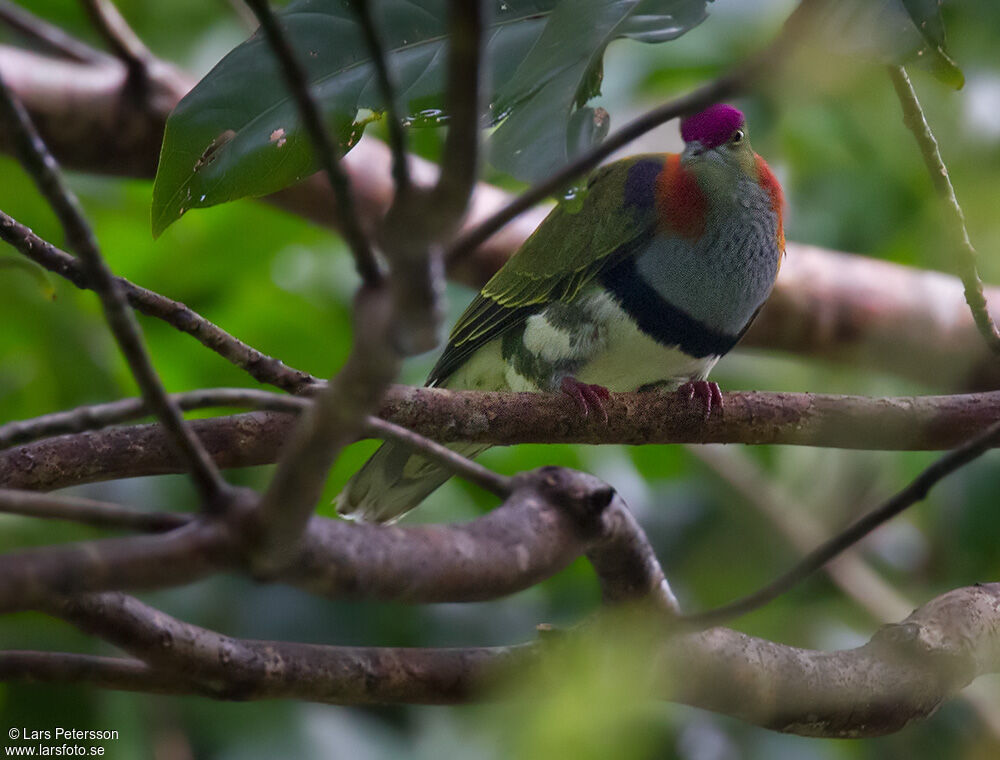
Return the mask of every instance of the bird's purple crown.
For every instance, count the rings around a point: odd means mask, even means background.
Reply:
[[[680,126],[682,138],[687,143],[697,141],[706,149],[713,148],[725,142],[735,130],[744,124],[744,116],[741,111],[732,106],[724,104],[718,104],[682,120]]]

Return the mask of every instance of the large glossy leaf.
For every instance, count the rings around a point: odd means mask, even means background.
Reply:
[[[153,234],[158,234],[189,209],[274,192],[315,171],[313,155],[272,54],[261,35],[255,35],[227,55],[179,104],[168,120],[153,196],[152,218]],[[599,87],[600,59],[607,42],[616,35],[654,42],[677,37],[678,18],[690,19],[685,28],[703,19],[706,0],[565,0],[563,17],[597,14],[605,34],[588,33],[583,41],[568,37],[565,19],[545,37],[556,46],[545,58],[554,68],[543,72],[537,68],[543,34],[551,26],[558,0],[497,0],[488,41],[489,80],[504,90],[507,106],[500,110],[493,101],[485,122],[496,123],[500,117],[525,112],[524,120],[538,127],[525,130],[527,139],[537,132],[562,136],[557,155],[567,156],[569,143],[579,148],[582,134],[600,136],[602,129],[581,129],[587,115],[569,118]],[[385,105],[376,82],[374,68],[347,0],[294,0],[281,15],[282,24],[301,60],[332,134],[346,151],[358,139],[366,123],[365,112],[381,112]],[[446,0],[383,0],[374,6],[409,123],[416,125],[438,123],[446,119],[443,94],[447,59]],[[538,109],[536,104],[550,97],[573,107]],[[686,14],[663,10],[684,7]],[[521,66],[535,60],[522,74]]]
[[[601,62],[607,45],[616,38],[629,37],[648,42],[660,42],[676,38],[701,22],[706,16],[706,0],[577,0],[560,3],[555,9],[539,40],[517,70],[512,81],[501,88],[497,97],[497,109],[510,114],[493,135],[491,141],[491,159],[494,165],[523,180],[534,181],[543,178],[568,162],[574,153],[590,146],[579,141],[580,129],[567,130],[567,125],[590,119],[593,113],[587,108],[576,120],[571,117],[592,97],[599,93]],[[603,134],[608,130],[605,119]]]

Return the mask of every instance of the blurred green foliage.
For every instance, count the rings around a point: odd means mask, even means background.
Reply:
[[[507,686],[517,700],[462,708],[346,708],[290,703],[229,704],[68,688],[0,685],[0,722],[7,726],[119,729],[110,757],[309,758],[551,757],[772,758],[996,757],[985,726],[964,702],[951,702],[931,719],[888,738],[854,742],[817,741],[777,735],[696,710],[641,700],[642,663],[625,659],[609,670],[589,667],[598,655],[582,647]],[[349,298],[356,281],[342,243],[328,233],[264,205],[245,201],[192,213],[154,243],[149,236],[150,182],[71,176],[115,271],[184,302],[258,348],[322,377],[337,371],[350,345]],[[799,54],[787,74],[737,103],[747,112],[755,147],[774,166],[787,192],[789,238],[948,272],[954,263],[939,208],[882,66],[811,49]],[[643,523],[683,604],[702,609],[749,591],[792,563],[796,553],[769,523],[682,447],[526,446],[491,450],[482,461],[506,473],[554,463],[587,469],[615,484]],[[241,578],[221,578],[143,597],[185,619],[234,635],[344,644],[433,646],[502,644],[532,639],[538,622],[571,625],[595,609],[599,600],[592,571],[582,559],[553,579],[507,599],[484,604],[414,606],[326,602],[286,588],[257,586]],[[56,298],[50,301],[32,274],[3,266],[0,276],[0,422],[134,394],[135,389],[103,326],[95,298],[53,278]],[[1000,62],[995,55],[1000,7],[991,0],[968,0],[943,7],[951,54],[966,72],[967,86],[957,94],[926,75],[914,79],[951,171],[987,281],[1000,282]],[[1000,462],[991,454],[940,485],[927,500],[865,542],[865,557],[917,603],[952,587],[1000,578]],[[618,41],[609,47],[601,104],[619,123],[721,72],[770,40],[794,3],[789,0],[715,0],[705,23],[675,42],[653,46]],[[933,455],[763,447],[742,449],[814,519],[833,530],[911,478]],[[227,2],[122,0],[117,4],[156,53],[200,75],[246,34]],[[862,643],[877,625],[823,577],[818,577],[736,625],[742,630],[798,646],[832,648]],[[945,392],[852,367],[824,366],[757,352],[736,352],[714,374],[724,387],[859,393]],[[253,382],[183,334],[142,318],[156,364],[171,391]],[[110,649],[38,614],[0,618],[2,647],[108,653]],[[187,509],[194,494],[181,476],[92,485],[76,492],[158,509]],[[63,242],[57,223],[14,162],[0,157],[0,207],[57,244]],[[465,520],[491,507],[496,501],[466,484],[452,482],[409,518],[414,521]],[[0,550],[99,535],[75,526],[0,515]],[[26,6],[96,44],[77,3],[66,0],[22,0]],[[351,448],[337,463],[324,504],[374,447],[366,441]],[[676,125],[666,125],[633,149],[676,149]],[[414,132],[414,148],[432,158],[440,148],[439,131]],[[267,481],[269,467],[230,473],[235,481],[259,487]],[[409,362],[404,380],[420,384],[433,356]],[[471,292],[454,286],[448,292],[452,318],[463,308]],[[492,170],[487,179],[518,187]]]

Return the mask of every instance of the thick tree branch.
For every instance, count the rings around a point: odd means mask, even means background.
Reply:
[[[155,671],[146,664],[136,660],[66,653],[9,650],[0,652],[0,681],[57,684],[84,684],[98,688],[165,694],[200,694],[208,696],[194,687],[189,681],[172,674]]]
[[[543,442],[600,444],[701,443],[779,444],[878,450],[943,450],[958,446],[1000,418],[1000,391],[965,395],[875,398],[794,393],[727,392],[725,413],[705,421],[700,408],[673,394],[645,393],[613,394],[607,405],[608,424],[571,414],[573,402],[561,395],[462,391],[394,386],[385,397],[378,416],[421,435],[443,443],[458,441],[489,442],[502,445]],[[169,448],[161,428],[155,425],[138,425],[58,437],[0,451],[0,485],[27,490],[50,490],[101,480],[181,472],[182,464]],[[229,468],[274,463],[289,437],[296,418],[288,414],[255,412],[189,422],[220,467]],[[84,427],[93,414],[89,411],[58,413],[57,418]],[[135,408],[126,400],[96,407],[92,417],[100,421],[106,409]],[[234,397],[250,404],[254,393],[233,389]],[[273,408],[287,408],[298,401],[276,397]],[[194,392],[192,400],[212,398],[213,391]],[[33,421],[11,424],[30,431]],[[5,438],[11,426],[0,428]]]
[[[925,604],[900,623],[881,628],[867,645],[850,651],[820,652],[795,648],[719,628],[695,634],[668,636],[653,644],[648,656],[654,692],[665,698],[733,716],[775,730],[812,736],[855,737],[885,735],[927,716],[977,676],[1000,671],[1000,583],[956,589]],[[224,699],[292,698],[331,703],[463,703],[483,698],[483,690],[501,673],[532,664],[545,654],[542,646],[453,649],[388,649],[323,646],[235,639],[179,621],[125,597],[104,595],[96,600],[73,603],[62,613],[77,624],[113,639],[125,637],[93,613],[99,607],[120,617],[130,640],[119,642],[151,659],[168,664],[170,674],[183,670],[192,680],[184,682],[134,661],[87,658],[77,655],[13,652],[0,654],[0,679],[89,684],[110,688],[204,694]],[[154,622],[166,632],[178,655],[152,638]],[[222,662],[229,679],[218,681]]]
[[[556,573],[586,551],[594,563],[606,599],[620,602],[653,593],[662,608],[673,611],[673,598],[645,536],[611,488],[591,475],[558,468],[544,468],[517,476],[509,499],[489,514],[467,524],[448,526],[381,526],[313,518],[282,570],[269,577],[330,598],[352,597],[426,603],[489,600],[527,588]],[[254,528],[253,498],[248,495],[230,526],[194,519],[163,535],[109,539],[26,551],[0,556],[0,612],[35,607],[56,595],[115,589],[142,589],[181,585],[217,572],[246,569],[248,554],[252,572],[253,547],[246,549],[247,530]]]
[[[0,612],[7,612],[37,607],[52,596],[119,588],[146,589],[178,586],[206,577],[234,564],[231,551],[232,543],[220,525],[197,522],[163,534],[115,538],[21,551],[0,556]]]
[[[19,159],[60,221],[71,249],[76,252],[101,302],[108,325],[144,398],[171,437],[172,442],[183,458],[206,508],[217,508],[227,491],[227,486],[197,438],[186,428],[179,409],[171,402],[146,350],[135,316],[111,271],[105,262],[77,199],[63,181],[56,162],[39,136],[22,105],[0,79],[0,115],[8,128],[14,132],[14,142]]]

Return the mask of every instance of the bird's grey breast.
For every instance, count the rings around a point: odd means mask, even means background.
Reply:
[[[636,260],[636,271],[662,299],[713,330],[734,336],[740,333],[769,295],[777,274],[780,252],[778,240],[778,215],[766,189],[748,178],[735,185],[732,195],[710,206],[707,212],[704,233],[696,239],[656,235]]]

